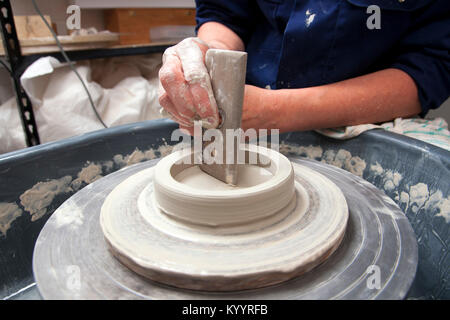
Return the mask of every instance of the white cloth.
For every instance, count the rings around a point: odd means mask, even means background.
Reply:
[[[389,122],[378,125],[372,124],[365,124],[353,126],[316,130],[318,132],[326,136],[338,139],[347,139],[355,137],[368,130],[379,128],[405,135],[437,146],[450,151],[450,134],[447,122],[442,118],[429,119],[413,118],[406,119],[398,118],[391,122]]]
[[[107,126],[113,126],[153,119],[160,118],[158,96],[158,73],[161,63],[161,54],[91,60],[76,63],[76,69],[87,85],[98,113]],[[41,143],[53,141],[85,133],[103,128],[91,108],[88,97],[79,80],[67,65],[59,62],[54,57],[46,57],[38,60],[28,67],[21,78],[21,82],[32,103]],[[0,107],[0,154],[25,147],[24,135],[14,97]]]

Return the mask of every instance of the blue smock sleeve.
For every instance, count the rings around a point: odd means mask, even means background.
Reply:
[[[420,12],[414,25],[415,27],[404,37],[395,51],[395,55],[391,67],[403,70],[413,78],[418,88],[418,93],[422,111],[421,116],[425,116],[429,110],[438,108],[450,95],[450,29],[449,25],[450,7],[445,1],[437,1],[432,5]]]
[[[256,1],[246,0],[196,0],[196,32],[202,24],[212,21],[220,23],[226,26],[236,33],[246,45],[254,27],[254,15],[257,14],[258,7],[256,5]]]

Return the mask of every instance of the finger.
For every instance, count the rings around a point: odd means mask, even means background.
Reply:
[[[188,127],[194,126],[192,125],[194,124],[187,122],[177,114],[178,113],[172,111],[172,112],[164,108],[160,108],[160,113],[163,117],[168,118],[169,118],[174,121],[181,125]]]
[[[200,117],[202,119],[206,120],[207,123],[203,123],[203,126],[207,128],[216,128],[219,124],[220,121],[219,118],[218,108],[211,88],[209,90],[204,88],[202,84],[198,83],[194,83],[189,85],[197,113]],[[207,87],[211,87],[209,80],[208,80]]]
[[[204,57],[206,53],[210,48],[208,44],[199,38],[197,37],[193,37],[195,38],[191,38],[193,42],[195,42],[199,47],[202,50],[203,56]]]
[[[159,101],[160,104],[163,108],[169,114],[172,119],[185,126],[193,126],[193,120],[184,116],[179,114],[175,106],[170,99],[169,95],[167,93],[164,89],[160,81],[159,83],[159,87],[158,91]]]
[[[208,49],[207,45],[203,43],[198,39],[192,38],[188,38],[179,43],[175,49],[180,59],[182,65],[185,78],[188,83],[193,99],[194,106],[201,119],[205,119],[207,123],[203,123],[205,127],[216,128],[219,123],[219,116],[216,101],[213,94],[210,78],[204,62],[204,57]]]
[[[184,126],[190,127],[193,126],[193,121],[191,121],[181,116],[180,115],[171,101],[170,98],[166,92],[161,92],[160,90],[159,101],[160,105],[162,106],[164,110],[168,113],[170,118],[175,121]]]
[[[177,113],[187,119],[194,119],[196,113],[191,92],[189,91],[189,87],[186,83],[180,61],[176,55],[166,55],[164,63],[159,72],[160,83],[178,112]]]
[[[181,63],[185,78],[188,83],[196,82],[200,79],[202,79],[206,76],[208,76],[208,72],[206,68],[205,63],[204,56],[206,52],[204,46],[202,46],[203,50],[200,48],[199,43],[193,40],[193,38],[187,38],[176,45],[174,48],[179,59]]]
[[[167,57],[170,56],[177,55],[176,51],[174,46],[167,48],[164,52],[162,57],[162,61],[164,65],[165,64]]]

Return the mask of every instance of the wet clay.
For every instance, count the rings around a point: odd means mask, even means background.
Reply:
[[[233,190],[252,187],[267,181],[274,175],[271,172],[264,168],[254,165],[246,164],[239,167],[239,172],[237,184],[236,186],[229,185],[209,175],[200,169],[199,166],[194,166],[186,169],[176,175],[175,180],[188,186],[200,190],[210,190],[221,191]]]
[[[206,175],[195,165],[175,165],[183,156],[182,152],[176,152],[162,159],[155,167],[138,172],[121,182],[106,198],[101,209],[100,224],[107,244],[114,256],[130,269],[147,278],[177,287],[213,291],[228,291],[258,288],[282,282],[308,271],[328,258],[337,248],[343,239],[348,219],[348,208],[345,198],[339,188],[324,176],[304,166],[294,165],[285,157],[270,149],[266,156],[271,159],[270,165],[263,167],[247,165],[240,172],[241,182],[234,188]],[[261,152],[250,146],[250,152]]]

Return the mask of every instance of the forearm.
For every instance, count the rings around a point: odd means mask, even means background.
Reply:
[[[224,25],[216,22],[207,22],[200,27],[198,31],[198,37],[205,42],[211,47],[219,49],[226,49],[231,50],[244,51],[244,43],[237,34],[230,29]]]
[[[378,72],[323,86],[299,89],[263,90],[265,89],[249,90],[244,104],[243,123],[244,130],[251,127],[258,129],[263,128],[280,129],[281,132],[298,131],[389,121],[398,117],[408,117],[418,114],[421,110],[416,85],[411,77],[399,69],[387,69]]]

